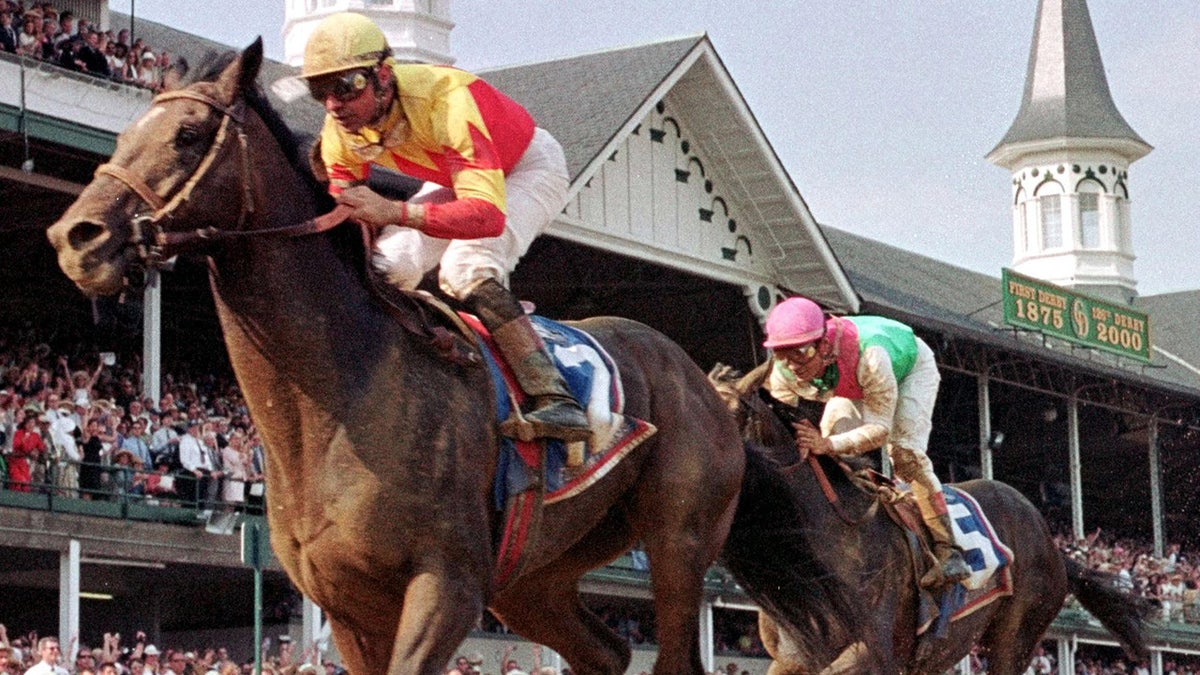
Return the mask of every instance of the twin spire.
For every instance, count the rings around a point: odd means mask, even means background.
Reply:
[[[1153,149],[1127,123],[1112,100],[1086,0],[1040,0],[1020,110],[1004,137],[988,155],[988,160],[1011,171],[1013,190],[1014,269],[1047,281],[1119,302],[1130,302],[1136,295],[1129,211],[1129,165]]]

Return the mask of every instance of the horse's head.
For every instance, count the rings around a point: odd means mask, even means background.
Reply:
[[[148,112],[119,135],[113,157],[98,169],[95,178],[47,233],[62,269],[88,296],[107,295],[120,291],[130,267],[155,263],[155,236],[161,232],[223,227],[242,221],[254,205],[250,203],[252,172],[243,129],[245,106],[241,96],[254,85],[263,57],[261,37],[234,59],[214,81],[201,82],[156,96]],[[205,190],[192,192],[202,182]]]

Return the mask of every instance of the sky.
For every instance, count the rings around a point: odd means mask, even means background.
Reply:
[[[460,67],[475,71],[706,33],[817,221],[996,277],[1012,260],[1010,174],[983,159],[1007,131],[1019,108],[1038,0],[590,0],[448,0],[455,25],[450,45]],[[1134,130],[1156,149],[1129,168],[1136,279],[1141,295],[1200,289],[1200,266],[1194,249],[1200,236],[1200,121],[1200,3],[1192,0],[1090,0],[1089,9],[1115,104]],[[284,0],[210,0],[200,5],[169,0],[135,0],[138,15],[240,48],[262,34],[269,58],[283,59]],[[112,9],[129,12],[131,0],[110,0]]]

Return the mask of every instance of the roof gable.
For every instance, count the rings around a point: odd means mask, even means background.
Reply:
[[[565,148],[574,197],[603,170],[604,164],[651,115],[665,105],[687,130],[688,138],[679,140],[707,169],[706,177],[722,178],[722,200],[741,214],[740,225],[761,231],[761,258],[769,259],[775,292],[803,292],[840,311],[856,311],[858,299],[799,193],[707,37],[699,36],[483,72],[483,77],[530,110],[538,124],[552,132]],[[774,303],[773,293],[768,293],[763,313]]]
[[[570,175],[573,180],[597,157],[692,50],[706,39],[701,35],[543,62],[487,70],[480,73],[487,81],[526,107],[540,126],[550,131],[563,146]]]

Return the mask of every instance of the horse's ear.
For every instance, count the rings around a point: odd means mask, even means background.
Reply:
[[[217,82],[218,89],[227,101],[231,101],[244,91],[253,88],[263,60],[263,45],[261,35],[243,51],[222,73]]]
[[[162,77],[163,83],[163,91],[172,91],[180,88],[182,84],[183,73],[172,65],[168,70],[164,72]]]

